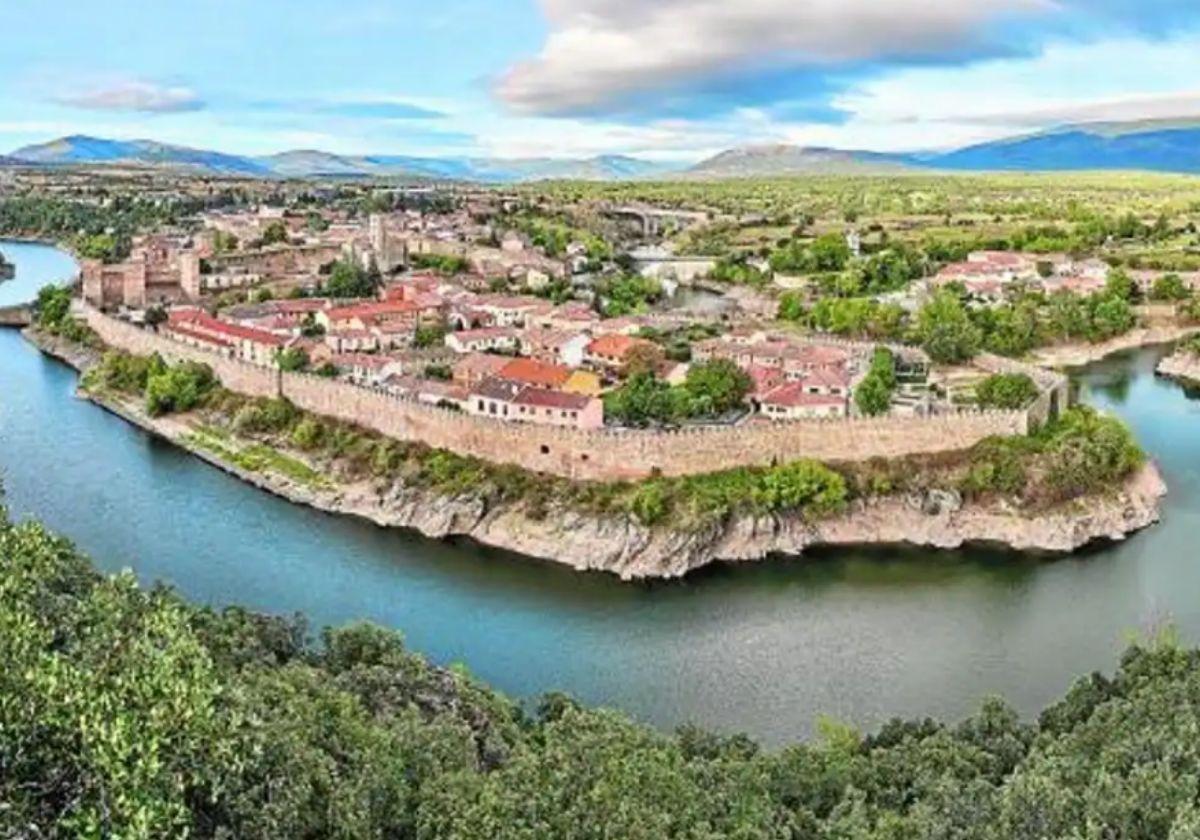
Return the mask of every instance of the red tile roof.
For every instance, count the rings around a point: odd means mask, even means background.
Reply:
[[[593,398],[581,395],[567,393],[559,391],[534,388],[526,388],[519,393],[513,401],[519,405],[525,405],[534,407],[578,411],[586,409],[591,402]]]
[[[390,315],[407,315],[416,313],[423,308],[414,302],[403,300],[396,301],[373,302],[337,307],[328,311],[327,316],[333,322],[354,319],[367,319],[383,317]]]
[[[284,346],[287,342],[286,338],[258,329],[231,324],[210,316],[202,311],[191,309],[170,312],[168,326],[185,325],[202,332],[213,333],[222,338],[247,341],[274,346]]]
[[[633,349],[640,346],[655,347],[653,343],[647,340],[619,334],[608,334],[596,338],[588,345],[587,350],[589,354],[611,358],[622,359]]]
[[[190,327],[182,323],[168,323],[166,327],[168,331],[182,335],[221,347],[226,347],[233,346],[231,342],[213,336]]]
[[[762,404],[775,405],[785,407],[816,406],[844,406],[846,402],[846,397],[823,394],[809,394],[804,389],[805,385],[801,381],[782,385],[770,391],[761,398]]]
[[[518,358],[510,361],[497,372],[498,376],[508,380],[541,387],[552,388],[561,386],[570,378],[571,370],[561,365],[550,364],[527,358]]]

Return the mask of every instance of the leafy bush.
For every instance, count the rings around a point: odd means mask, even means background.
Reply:
[[[302,450],[307,451],[315,449],[322,444],[325,434],[325,428],[321,422],[311,417],[305,417],[296,424],[291,434],[291,440],[293,444]]]
[[[1129,475],[1143,464],[1145,457],[1128,428],[1116,418],[1101,414],[1088,407],[1074,407],[1029,437],[992,438],[978,444],[972,451],[961,489],[972,495],[996,493],[1015,497],[1034,507],[1050,506],[1117,488]]]
[[[160,373],[166,369],[166,365],[158,355],[147,357],[137,356],[118,350],[108,350],[98,364],[89,369],[83,380],[84,387],[102,391],[108,390],[131,394],[142,395],[145,391],[148,379],[151,373]]]
[[[1021,409],[1033,402],[1039,394],[1037,386],[1027,374],[1019,373],[1017,374],[999,374],[991,375],[976,386],[975,392],[977,403],[983,408],[1012,409]]]
[[[662,484],[656,481],[648,481],[639,484],[637,488],[630,496],[628,502],[628,509],[637,521],[646,526],[652,526],[660,523],[668,513],[668,502]]]
[[[1175,302],[1189,299],[1192,295],[1192,289],[1185,284],[1180,276],[1174,273],[1169,273],[1155,279],[1149,292],[1149,298],[1154,301],[1162,301]]]
[[[145,385],[146,410],[152,417],[174,412],[185,412],[197,407],[219,385],[211,368],[203,364],[192,362],[185,362],[149,373]]]
[[[284,433],[301,418],[301,412],[291,403],[282,397],[273,399],[256,399],[246,404],[234,417],[234,428],[241,433]]]

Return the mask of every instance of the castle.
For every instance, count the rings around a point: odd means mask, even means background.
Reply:
[[[103,309],[120,307],[143,308],[149,305],[199,300],[201,293],[201,255],[186,240],[168,235],[152,235],[136,239],[128,260],[118,264],[107,264],[95,259],[81,260],[83,296],[88,303]]]

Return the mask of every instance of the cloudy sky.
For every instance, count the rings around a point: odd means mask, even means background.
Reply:
[[[312,147],[340,153],[566,156],[621,153],[689,161],[735,145],[780,142],[885,150],[942,149],[1068,122],[1200,117],[1200,0],[105,0],[2,0],[3,44],[0,56],[0,151],[74,132],[116,138],[145,138],[248,154]]]

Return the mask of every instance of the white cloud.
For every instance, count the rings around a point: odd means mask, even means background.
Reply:
[[[910,68],[870,81],[834,99],[833,105],[852,114],[846,124],[827,130],[847,140],[884,149],[949,147],[1069,123],[1191,118],[1200,117],[1200,91],[1195,80],[1200,77],[1200,34],[1184,33],[1171,40],[1114,39],[1081,45],[1056,44],[1032,58],[993,60],[962,68]]]
[[[204,102],[194,90],[184,86],[166,85],[140,80],[125,80],[110,82],[58,95],[53,99],[60,104],[88,110],[152,113],[174,113],[199,110],[204,107]]]
[[[984,27],[1007,17],[1054,11],[1057,0],[769,0],[541,0],[551,31],[539,54],[508,69],[495,88],[499,97],[520,113],[561,113],[603,106],[629,94],[658,89],[724,72],[761,67],[829,65],[887,57],[932,57],[961,54],[979,43]]]

